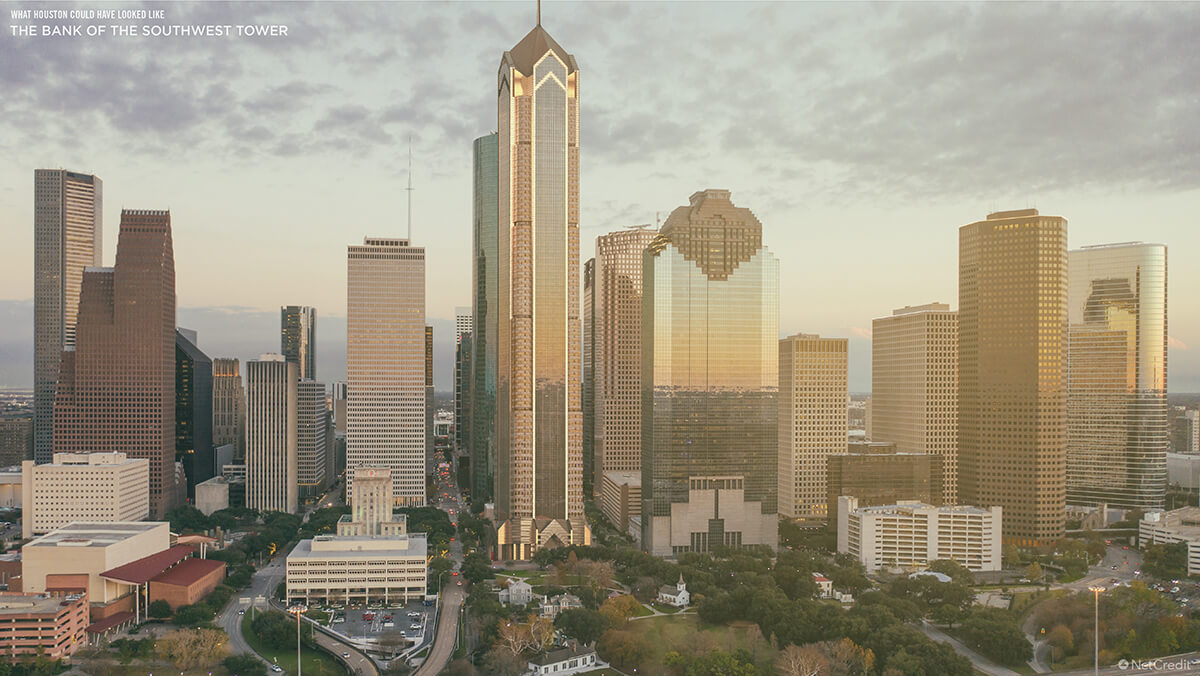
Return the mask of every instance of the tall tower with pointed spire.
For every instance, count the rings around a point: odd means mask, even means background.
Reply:
[[[590,543],[590,534],[584,518],[582,488],[582,408],[580,382],[581,346],[579,255],[579,71],[575,60],[540,26],[540,9],[538,25],[502,57],[498,73],[499,257],[497,356],[497,433],[495,493],[498,557],[523,560],[544,546]]]

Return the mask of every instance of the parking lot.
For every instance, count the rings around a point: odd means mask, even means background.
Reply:
[[[419,602],[412,602],[406,605],[389,604],[385,607],[371,607],[357,606],[337,610],[331,619],[330,627],[339,633],[352,638],[382,638],[386,636],[402,635],[411,641],[420,642],[434,608],[424,606]]]

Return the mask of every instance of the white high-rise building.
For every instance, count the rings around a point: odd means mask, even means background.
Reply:
[[[465,307],[459,306],[455,308],[455,326],[456,346],[461,340],[463,335],[467,333],[471,333],[473,329],[473,316],[471,307]]]
[[[790,518],[810,520],[827,520],[829,511],[827,485],[829,455],[848,452],[847,338],[824,338],[814,334],[797,334],[779,341],[779,424],[778,486],[779,514]]]
[[[110,522],[139,521],[149,517],[149,459],[128,457],[125,453],[105,452],[101,453],[55,453],[51,463],[35,465],[33,461],[24,460],[22,481],[23,537],[44,534],[76,522]]]
[[[262,511],[280,511],[294,513],[298,506],[298,474],[297,441],[299,366],[278,354],[264,354],[257,360],[247,361],[246,486],[246,507]]]
[[[844,496],[838,498],[838,552],[852,555],[861,562],[869,574],[885,567],[924,568],[936,560],[953,560],[972,571],[997,571],[1001,569],[1001,543],[1002,507],[996,506],[985,509],[968,506],[933,506],[915,501],[902,501],[893,505],[860,507],[856,497]]]
[[[871,440],[895,443],[898,451],[904,453],[927,453],[942,456],[944,498],[947,504],[957,504],[958,390],[958,315],[945,304],[932,303],[893,310],[892,315],[874,319],[872,326],[872,396],[869,401],[870,423],[868,435]]]
[[[393,504],[419,506],[425,503],[426,410],[425,347],[425,248],[411,246],[409,240],[393,238],[366,238],[363,245],[348,246],[347,391],[346,468],[364,466],[389,468],[393,481]],[[354,473],[348,472],[348,490],[352,487]]]

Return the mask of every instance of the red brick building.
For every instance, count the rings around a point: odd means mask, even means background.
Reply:
[[[166,550],[101,573],[101,578],[121,584],[135,586],[141,599],[143,610],[156,600],[165,600],[174,608],[195,603],[203,598],[225,579],[226,567],[224,562],[195,558],[196,549],[186,545],[177,545]]]

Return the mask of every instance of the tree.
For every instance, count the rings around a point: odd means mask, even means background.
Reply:
[[[1058,624],[1047,635],[1046,642],[1052,646],[1054,661],[1060,661],[1065,657],[1074,654],[1075,648],[1075,644],[1074,637],[1070,629],[1066,625]]]
[[[444,584],[447,580],[447,573],[453,568],[454,564],[450,559],[442,556],[437,556],[430,560],[428,574],[429,588],[432,593],[438,592],[438,584]]]
[[[498,627],[498,639],[495,647],[504,651],[513,656],[518,656],[533,647],[534,641],[528,624],[515,622],[503,622]]]
[[[966,585],[970,585],[974,584],[974,575],[971,571],[961,564],[951,559],[939,559],[930,563],[929,568],[930,571],[942,573],[951,577],[953,581]]]
[[[1024,570],[1025,579],[1035,582],[1041,580],[1044,575],[1042,568],[1038,562],[1034,561],[1029,564]]]
[[[444,673],[447,676],[476,676],[477,670],[471,662],[464,658],[459,658],[450,663]]]
[[[603,634],[597,644],[598,651],[603,658],[621,669],[638,666],[644,663],[651,653],[653,648],[649,640],[643,633],[627,630],[610,629]]]
[[[567,635],[585,644],[592,644],[599,638],[608,627],[607,619],[598,611],[586,609],[569,609],[559,613],[553,623]]]
[[[476,583],[495,577],[491,567],[491,563],[486,554],[480,551],[468,553],[464,559],[461,570],[461,573],[469,582]]]
[[[290,649],[295,649],[296,645],[294,620],[284,613],[272,610],[268,612],[259,612],[252,621],[251,629],[267,647],[279,650]]]
[[[233,676],[267,676],[267,669],[266,664],[252,654],[247,654],[230,655],[222,661],[222,666]]]
[[[1149,545],[1144,552],[1143,570],[1147,573],[1160,579],[1177,579],[1187,576],[1187,543],[1182,543]]]
[[[192,605],[182,606],[176,609],[172,622],[177,625],[183,627],[191,627],[208,621],[212,619],[214,614],[208,606],[202,603]]]
[[[531,615],[529,621],[529,631],[533,650],[537,652],[544,652],[553,645],[555,632],[555,626],[551,620],[547,618]]]
[[[129,664],[133,659],[148,657],[153,653],[155,641],[153,638],[141,639],[122,638],[112,641],[109,647],[118,651],[118,659],[121,664]]]
[[[826,676],[829,672],[829,661],[820,649],[810,645],[806,646],[788,645],[780,654],[775,663],[777,673],[781,676]]]
[[[608,599],[602,604],[599,611],[612,626],[620,626],[625,624],[629,618],[637,614],[642,608],[641,604],[631,595],[620,595]]]
[[[483,672],[492,676],[520,676],[526,672],[527,662],[517,654],[513,654],[503,647],[496,646],[487,653],[483,665]]]
[[[211,528],[209,520],[199,509],[191,505],[181,505],[169,511],[166,515],[172,531],[177,533],[194,532],[205,532]]]
[[[158,599],[150,603],[148,607],[148,612],[151,617],[164,619],[169,617],[173,614],[173,610],[168,602],[162,599]]]
[[[178,669],[189,669],[193,667],[212,665],[223,659],[229,653],[228,636],[223,630],[212,628],[196,628],[171,632],[157,641],[156,649],[160,658],[172,662]]]

